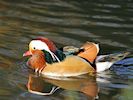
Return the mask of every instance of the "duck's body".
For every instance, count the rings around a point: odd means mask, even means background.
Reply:
[[[62,62],[58,62],[51,64],[49,64],[47,63],[45,68],[42,70],[42,74],[46,76],[52,76],[65,77],[76,76],[88,73],[92,73],[95,72],[95,69],[85,60],[77,56],[67,56]]]
[[[71,77],[80,75],[87,74],[87,73],[92,75],[93,72],[94,74],[97,70],[100,71],[106,70],[107,68],[111,67],[112,64],[117,61],[121,59],[129,53],[123,53],[115,55],[106,56],[102,58],[98,58],[96,61],[95,66],[96,64],[96,69],[94,69],[94,68],[89,62],[78,56],[72,56],[74,55],[68,56],[64,59],[64,60],[60,62],[56,62],[51,64],[46,63],[45,58],[45,53],[44,55],[43,51],[39,50],[35,50],[33,53],[32,57],[28,60],[28,64],[31,68],[35,70],[35,72],[39,72],[41,74],[46,77],[52,78],[61,77]],[[105,65],[99,66],[99,64],[105,63],[103,62],[107,57],[108,59],[106,60],[112,60],[111,66],[110,63],[108,65],[104,66]]]

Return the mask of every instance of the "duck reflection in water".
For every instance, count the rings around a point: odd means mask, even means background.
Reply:
[[[31,74],[30,73],[29,78],[27,85],[27,88],[30,93],[32,93],[40,95],[51,95],[55,93],[55,92],[58,93],[62,90],[75,91],[84,93],[87,97],[94,99],[98,97],[98,85],[97,85],[95,77],[89,76],[82,77],[81,75],[81,77],[77,77],[58,80],[45,78],[35,75]]]

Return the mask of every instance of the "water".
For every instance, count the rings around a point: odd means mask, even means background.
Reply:
[[[99,43],[101,48],[100,53],[104,54],[109,53],[117,52],[127,50],[133,48],[133,0],[117,0],[113,1],[101,0],[90,0],[86,1],[76,0],[25,0],[21,1],[17,0],[0,0],[0,100],[34,100],[38,99],[45,100],[83,100],[92,99],[93,95],[98,93],[99,97],[99,100],[132,100],[133,95],[132,91],[133,85],[132,86],[133,74],[133,60],[131,55],[126,59],[124,64],[119,63],[113,66],[110,71],[103,72],[98,74],[96,79],[86,78],[82,80],[75,81],[75,83],[72,81],[68,81],[69,87],[66,87],[64,81],[59,81],[59,83],[39,77],[38,79],[36,75],[30,75],[25,63],[26,58],[22,58],[22,53],[28,49],[28,44],[32,38],[39,36],[44,36],[54,41],[59,48],[66,45],[73,45],[78,47],[82,45],[85,41],[91,41]],[[33,79],[36,78],[37,86],[41,86],[45,89],[48,89],[53,86],[58,86],[63,87],[53,94],[54,95],[48,96],[41,96],[30,93],[27,90],[26,84],[27,84],[31,76],[33,76]],[[82,85],[80,87],[75,85],[76,84]],[[87,89],[83,88],[84,85]],[[45,91],[50,91],[49,89]],[[87,90],[87,92],[84,91]]]

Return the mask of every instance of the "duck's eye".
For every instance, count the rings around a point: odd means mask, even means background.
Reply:
[[[36,48],[37,47],[33,47],[34,51]]]

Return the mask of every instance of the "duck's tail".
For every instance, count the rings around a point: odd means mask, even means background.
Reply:
[[[116,62],[123,59],[124,58],[131,53],[129,51],[125,51],[123,52],[115,53],[107,55],[101,55],[97,57],[96,62]]]
[[[96,65],[97,72],[99,72],[104,71],[108,69],[115,63],[123,59],[128,55],[131,53],[127,51],[125,52],[121,52],[107,55],[103,55],[97,56],[95,63]]]

